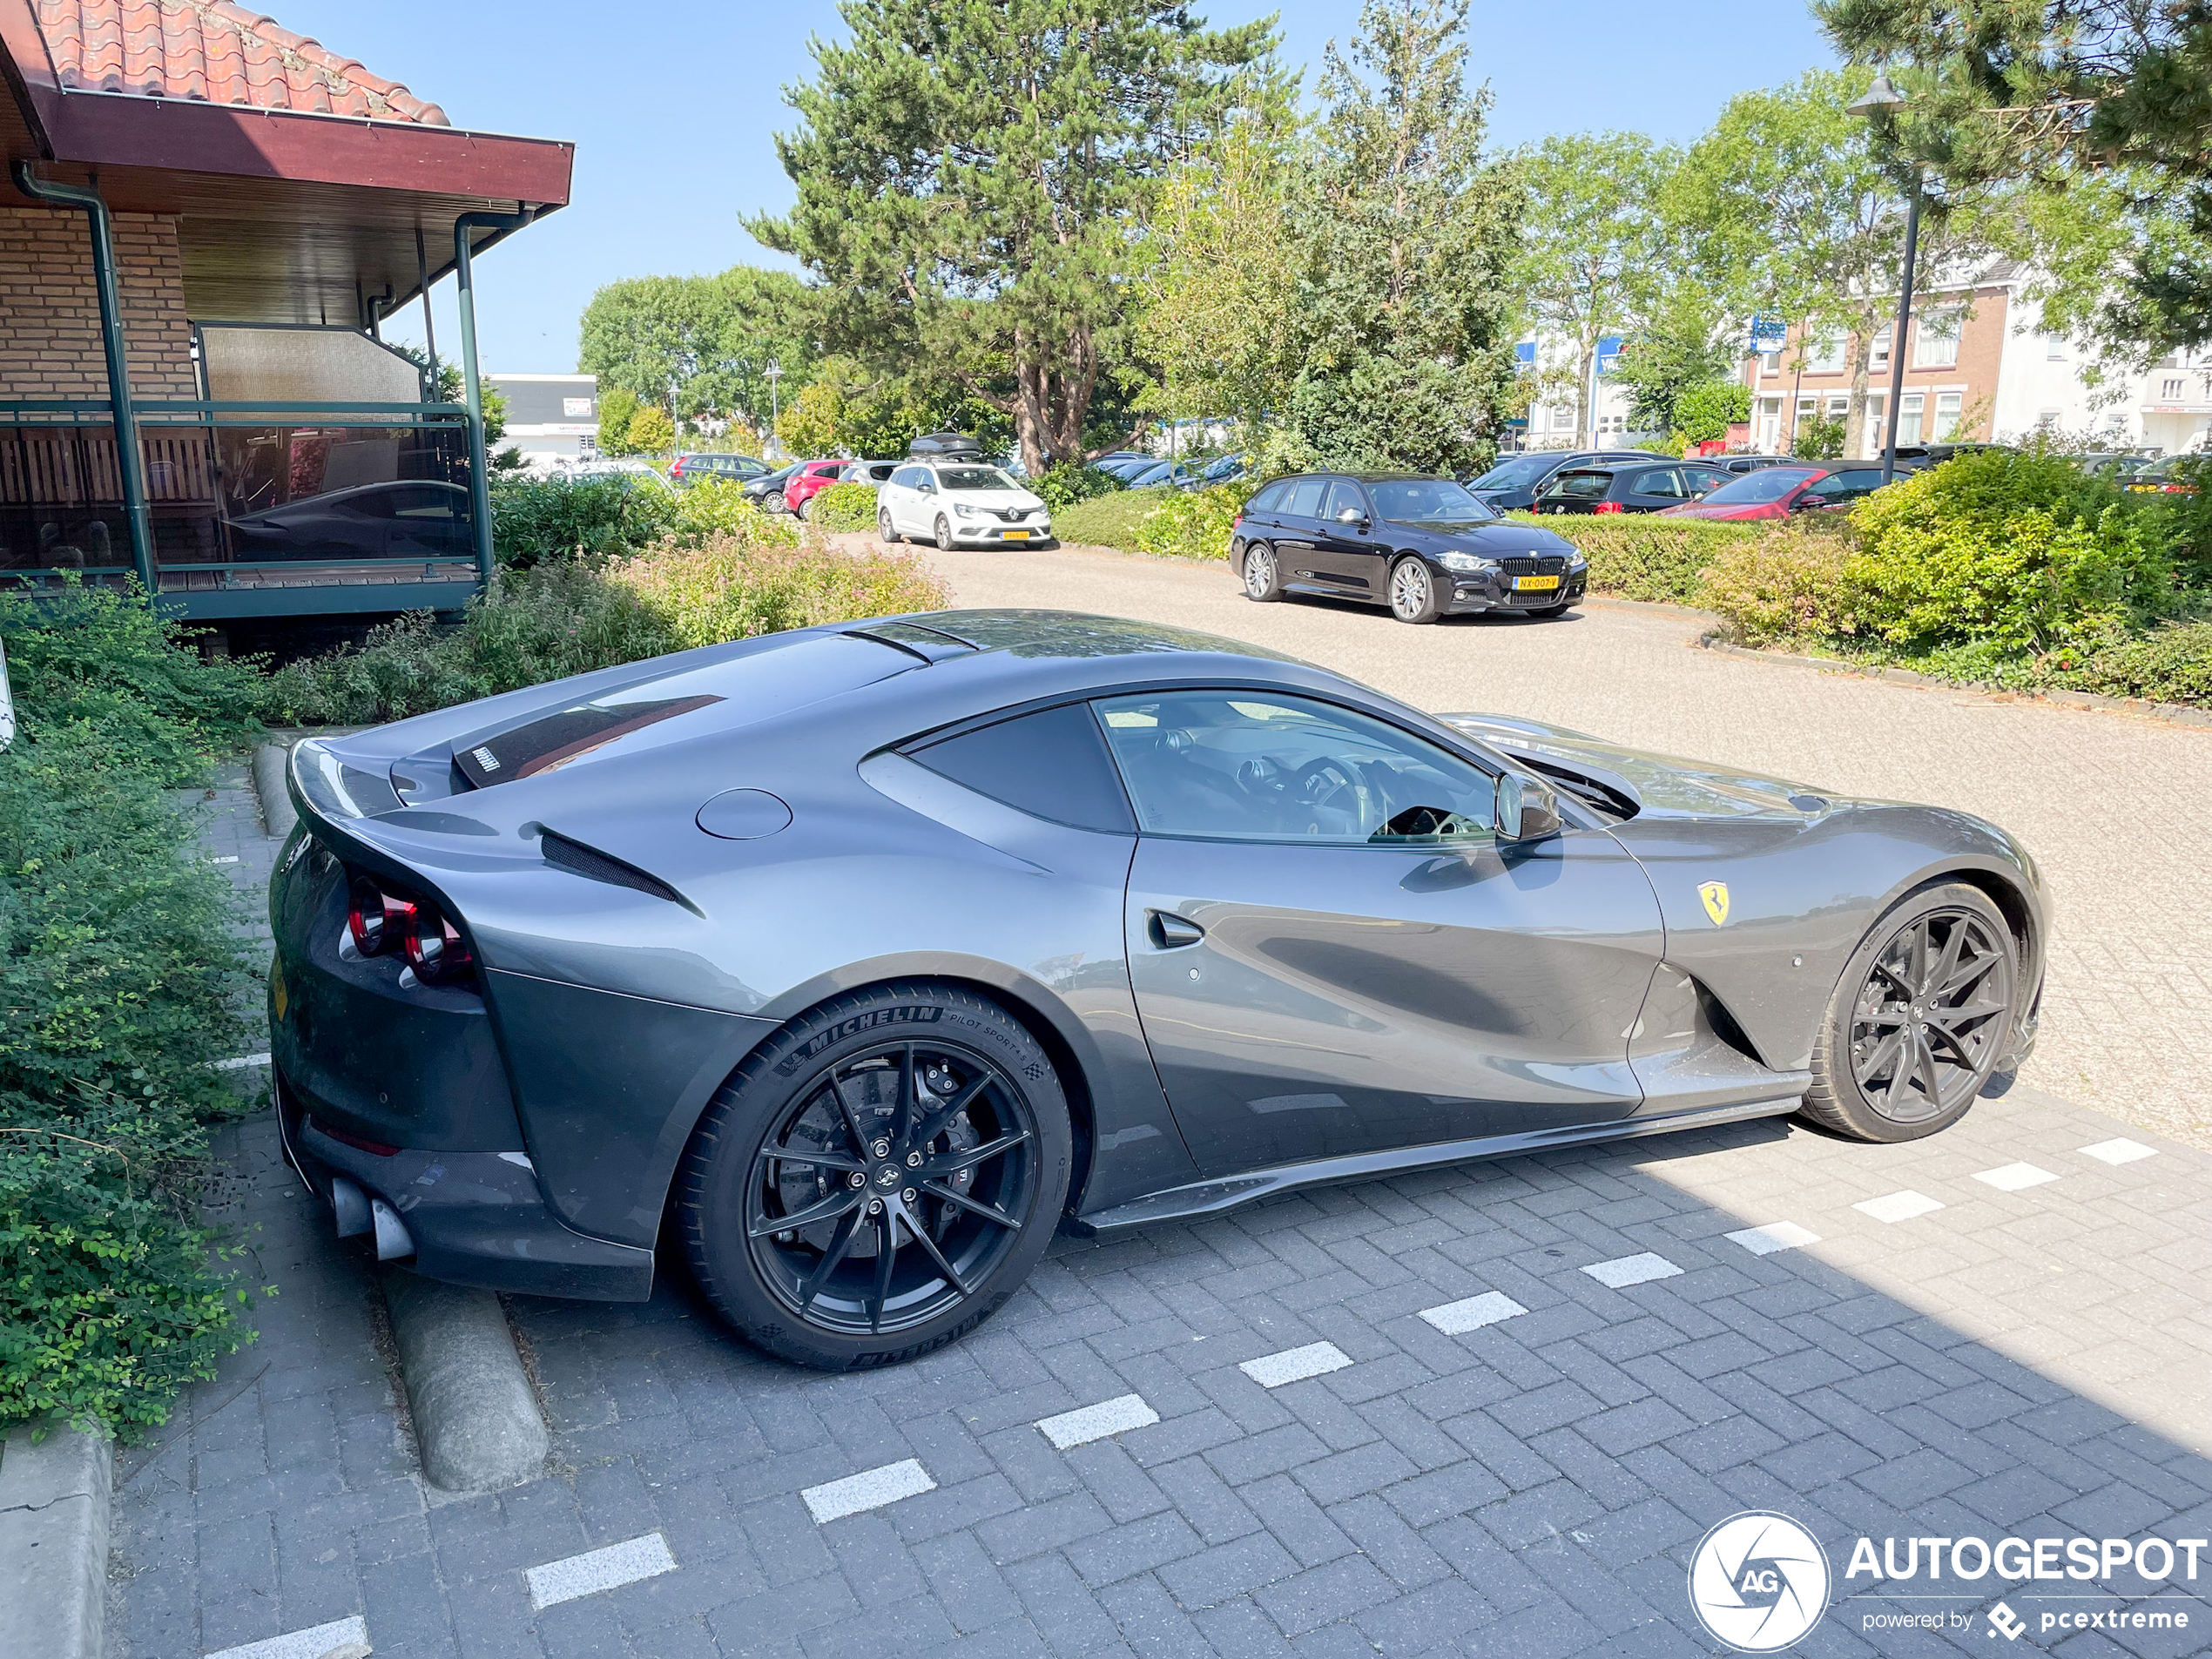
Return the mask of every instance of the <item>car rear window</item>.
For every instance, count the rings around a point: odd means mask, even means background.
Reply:
[[[1601,497],[1606,494],[1615,475],[1608,469],[1564,472],[1555,477],[1545,489],[1547,495],[1583,498]]]
[[[1136,824],[1102,735],[1088,705],[1076,703],[1001,721],[908,751],[909,758],[956,783],[1032,815],[1079,828],[1132,834]]]
[[[1275,484],[1264,489],[1251,501],[1246,509],[1247,514],[1264,514],[1277,511],[1288,491],[1287,485]]]
[[[1705,504],[1720,506],[1764,504],[1779,501],[1808,480],[1820,476],[1822,469],[1778,467],[1760,469],[1737,476],[1705,496]]]

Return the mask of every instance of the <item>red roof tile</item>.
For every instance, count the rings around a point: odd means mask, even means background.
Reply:
[[[194,100],[262,109],[299,111],[442,126],[450,125],[441,108],[415,98],[409,91],[230,0],[36,0],[36,16],[63,88]]]

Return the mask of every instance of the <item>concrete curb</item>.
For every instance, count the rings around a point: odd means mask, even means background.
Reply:
[[[112,1443],[104,1435],[57,1428],[36,1445],[27,1425],[11,1431],[0,1454],[0,1654],[10,1659],[99,1659],[103,1648],[112,1469]]]
[[[382,1281],[426,1479],[448,1492],[486,1493],[541,1478],[550,1448],[549,1432],[522,1364],[504,1312],[492,1291],[437,1283],[400,1269],[386,1270]]]
[[[256,748],[252,763],[252,774],[267,835],[280,840],[289,836],[297,821],[297,813],[289,797],[286,777],[289,749],[275,744],[264,744]]]
[[[2186,706],[2063,690],[2017,690],[1946,679],[1903,669],[1737,646],[1706,632],[1689,642],[1697,648],[1777,664],[1881,680],[1905,685],[1973,694],[1999,699],[2033,702],[2119,713],[2175,725],[2212,729],[2212,712]]]

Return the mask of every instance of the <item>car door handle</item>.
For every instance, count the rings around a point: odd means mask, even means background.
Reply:
[[[1201,926],[1181,916],[1155,910],[1149,914],[1149,930],[1153,945],[1161,949],[1174,949],[1196,944],[1204,939],[1205,930]]]

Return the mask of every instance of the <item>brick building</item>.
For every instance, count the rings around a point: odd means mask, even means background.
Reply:
[[[462,131],[410,91],[231,0],[0,0],[0,580],[37,585],[73,571],[96,581],[136,574],[167,609],[197,618],[372,612],[457,605],[479,583],[489,547],[475,393],[465,405],[439,405],[417,366],[381,342],[381,321],[454,273],[469,316],[468,264],[477,253],[568,200],[573,149],[563,143]]]

